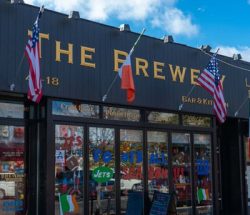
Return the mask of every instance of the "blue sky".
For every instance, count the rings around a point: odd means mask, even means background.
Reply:
[[[26,3],[38,6],[44,4],[45,8],[68,14],[73,10],[79,11],[81,18],[83,18],[102,23],[117,27],[123,23],[128,23],[132,31],[140,33],[144,26],[147,30],[145,34],[153,37],[160,38],[165,35],[172,35],[175,42],[185,44],[192,47],[199,47],[203,44],[209,44],[215,50],[220,47],[219,54],[227,55],[231,57],[234,53],[240,53],[245,61],[250,61],[250,0],[24,0]]]

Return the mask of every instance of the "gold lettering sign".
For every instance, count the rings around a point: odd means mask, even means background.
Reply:
[[[163,75],[161,75],[163,67],[164,67],[164,63],[160,62],[158,62],[154,61],[154,78],[156,79],[165,80],[165,76]]]
[[[213,103],[213,100],[211,99],[203,98],[197,97],[199,98],[192,97],[182,96],[182,103],[198,104],[199,105],[210,105],[210,107]]]
[[[182,103],[198,104],[199,105],[207,105],[212,106],[213,104],[213,99],[204,98],[196,97],[191,97],[183,96],[181,97]],[[229,107],[229,104],[227,103],[225,103],[227,108]]]
[[[144,59],[138,58],[136,58],[136,75],[140,75],[140,71],[142,71],[144,76],[147,77],[149,77],[147,70],[148,68],[148,61]]]
[[[81,63],[80,65],[88,67],[94,68],[96,67],[95,63],[88,62],[91,61],[93,56],[89,53],[95,53],[95,48],[92,48],[81,46]]]
[[[124,62],[125,58],[128,54],[126,52],[118,50],[115,49],[114,52],[114,71],[115,71],[117,72],[121,64]],[[120,57],[121,54],[124,58],[122,59],[118,58]]]
[[[69,64],[73,64],[73,44],[69,43],[68,46],[68,50],[61,49],[61,43],[60,41],[56,41],[56,61],[60,62],[61,60],[61,54],[68,55],[68,62]]]
[[[191,84],[194,85],[199,85],[197,82],[198,76],[199,78],[200,70],[196,69],[191,69]]]
[[[198,85],[197,80],[199,76],[202,71],[196,68],[188,68],[184,66],[177,65],[173,65],[168,62],[161,62],[154,58],[151,62],[147,59],[136,57],[138,56],[134,56],[130,59],[133,67],[133,73],[138,76],[141,76],[145,78],[152,78],[163,81],[167,80],[170,76],[169,81],[183,83],[188,80],[191,85]],[[78,56],[80,53],[80,59],[79,66],[89,67],[94,69],[98,67],[98,66],[94,60],[94,57],[96,53],[96,48],[84,46],[83,44],[79,44],[77,48],[74,48],[74,45],[71,43],[67,43],[61,44],[61,41],[55,39],[55,62],[62,62],[61,56],[66,54],[66,59],[69,64],[73,64],[74,60],[74,56]],[[124,61],[128,53],[124,51],[116,49],[113,49],[113,56],[103,56],[106,57],[113,58],[114,66],[113,64],[113,69],[116,73]],[[44,40],[51,40],[50,35],[45,33],[39,33],[40,57],[42,57],[42,46],[45,45]],[[202,103],[206,104],[206,101],[194,100],[190,101],[188,98],[188,102],[193,103]],[[221,82],[223,87],[226,76],[221,74]],[[250,86],[249,85],[246,78],[245,80],[246,86]],[[33,33],[28,29],[28,36]],[[55,86],[59,85],[59,81],[53,85]],[[210,104],[210,102],[207,103]]]
[[[172,79],[175,83],[177,80],[177,76],[179,77],[180,83],[183,83],[184,82],[184,78],[186,73],[186,67],[183,67],[181,71],[180,66],[176,66],[174,70],[173,66],[170,64],[169,63],[170,72],[171,70]]]

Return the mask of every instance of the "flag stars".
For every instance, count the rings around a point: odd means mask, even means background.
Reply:
[[[38,17],[37,19],[33,25],[32,30],[32,48],[33,48],[35,47],[37,42],[38,42],[39,38],[39,32],[40,30],[38,24]]]
[[[27,45],[25,49],[26,55],[29,61],[29,75],[28,90],[27,97],[34,102],[39,103],[42,97],[42,85],[40,72],[39,57],[39,48],[38,50],[39,44],[39,30],[38,21],[41,16],[41,10],[32,28],[32,36],[29,40]]]
[[[226,119],[227,109],[226,109],[224,97],[222,87],[220,80],[220,77],[217,60],[215,56],[217,54],[214,54],[209,62],[208,66],[205,68],[203,72],[198,79],[198,83],[213,96],[214,99],[213,110],[215,112],[216,116],[220,123],[223,123]]]
[[[213,75],[215,79],[215,85],[218,86],[220,79],[220,77],[218,69],[218,63],[216,58],[214,57],[216,56],[213,56],[210,61],[207,67],[207,70],[211,72]]]

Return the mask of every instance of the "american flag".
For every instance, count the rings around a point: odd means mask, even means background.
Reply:
[[[28,90],[28,94],[27,92],[28,99],[32,100],[34,102],[39,103],[42,97],[42,85],[40,72],[40,68],[39,47],[39,20],[44,10],[43,6],[42,6],[36,19],[33,25],[32,32],[32,37],[30,38],[29,39],[25,49],[25,54],[28,59],[29,63],[29,69]]]
[[[213,110],[219,122],[221,123],[225,122],[227,113],[226,106],[224,98],[222,85],[221,83],[220,76],[218,68],[218,63],[216,58],[216,54],[214,54],[210,60],[210,61],[208,65],[201,74],[197,80],[199,84],[213,96]]]

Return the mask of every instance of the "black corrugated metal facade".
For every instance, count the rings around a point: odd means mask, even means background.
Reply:
[[[26,148],[27,180],[26,186],[27,200],[25,204],[29,215],[37,214],[52,215],[55,210],[53,189],[55,185],[55,157],[55,148],[52,144],[55,138],[55,124],[66,123],[79,125],[84,124],[84,139],[88,140],[87,129],[94,124],[113,127],[117,135],[119,129],[124,127],[142,129],[144,133],[143,141],[146,142],[145,131],[152,128],[146,123],[147,111],[159,111],[175,113],[181,116],[180,123],[176,125],[151,125],[154,130],[167,130],[168,134],[175,131],[190,132],[192,142],[196,132],[210,134],[212,142],[211,150],[212,156],[213,186],[213,211],[209,213],[199,213],[193,208],[190,214],[222,214],[229,215],[246,214],[245,172],[244,161],[245,153],[243,143],[243,137],[247,135],[243,127],[247,125],[244,119],[248,117],[247,104],[242,108],[236,118],[235,113],[248,94],[247,87],[250,83],[250,73],[230,66],[219,61],[219,67],[223,80],[224,94],[228,109],[229,120],[222,126],[217,124],[212,112],[212,98],[202,87],[196,86],[190,96],[185,98],[189,91],[196,82],[198,75],[207,64],[211,57],[199,49],[176,43],[166,43],[162,40],[143,35],[136,48],[131,59],[136,91],[135,101],[131,104],[127,104],[125,92],[120,89],[120,80],[116,81],[104,103],[102,99],[111,83],[117,74],[114,70],[118,66],[116,57],[124,59],[122,52],[128,53],[139,34],[127,31],[82,19],[69,19],[67,15],[45,10],[40,22],[41,44],[41,71],[43,82],[43,98],[41,104],[37,105],[31,103],[26,99],[27,89],[28,64],[26,59],[22,60],[26,43],[28,39],[28,30],[30,30],[38,12],[38,8],[24,4],[12,4],[8,1],[0,1],[0,84],[1,100],[15,101],[22,102],[25,106],[25,116],[22,122],[26,129],[25,137],[27,142]],[[139,109],[143,119],[139,123],[110,121],[91,119],[83,120],[76,118],[52,116],[52,104],[54,100],[83,102],[103,106],[112,106]],[[182,124],[182,114],[200,115],[211,118],[211,128],[188,128]],[[233,65],[250,69],[250,63],[218,55],[218,59]],[[240,184],[240,192],[234,195],[237,189],[231,193],[230,188],[235,182]],[[234,162],[235,166],[231,169],[227,161],[235,156],[234,150],[238,152]],[[59,54],[59,50],[56,46],[60,44],[60,50],[73,49],[70,54]],[[2,118],[2,124],[12,124],[8,119]],[[120,209],[121,201],[116,196],[117,208]],[[15,86],[14,91],[10,91],[10,86],[13,82]],[[184,103],[183,111],[178,110],[180,104]],[[83,195],[87,196],[89,189],[85,188]],[[40,159],[39,165],[32,161]],[[228,136],[228,132],[232,132],[232,138]],[[147,153],[144,147],[144,160]],[[83,211],[90,214],[89,208]],[[170,190],[175,188],[170,183]],[[229,176],[232,171],[238,172]],[[191,197],[196,198],[194,191]],[[84,176],[84,180],[88,180],[88,176]],[[15,215],[25,213],[14,212]],[[119,182],[115,188],[119,189]],[[228,198],[231,194],[234,198]],[[192,148],[192,153],[196,150]],[[229,148],[225,147],[228,143]]]
[[[133,44],[138,37],[138,33],[126,32],[121,32],[116,28],[89,21],[82,19],[71,20],[65,15],[46,10],[40,22],[40,33],[47,34],[47,38],[42,39],[41,52],[41,65],[42,77],[45,81],[47,77],[58,77],[60,84],[56,87],[49,85],[44,82],[44,95],[64,98],[86,100],[100,102],[108,87],[116,74],[114,71],[114,50],[120,50],[128,53]],[[142,107],[159,108],[170,110],[177,110],[182,99],[192,87],[191,83],[199,73],[194,69],[201,71],[207,64],[210,58],[198,49],[175,43],[164,43],[159,39],[143,36],[133,54],[131,59],[134,72],[136,74],[136,61],[139,58],[145,60],[139,65],[144,65],[146,60],[148,64],[146,71],[149,77],[145,77],[144,73],[139,69],[139,75],[135,75],[136,95],[136,99],[133,105]],[[28,37],[28,29],[31,30],[33,21],[36,17],[37,13],[37,9],[27,5],[13,5],[2,3],[0,8],[1,44],[1,59],[0,59],[2,74],[1,83],[1,89],[5,91],[9,91],[9,84],[16,82],[16,92],[21,93],[27,93],[27,82],[25,78],[28,74],[28,65],[26,61],[18,68],[24,52],[23,53]],[[242,102],[242,98],[237,95],[247,96],[247,92],[245,86],[245,78],[250,79],[249,72],[237,69],[229,66],[223,63],[219,63],[221,74],[225,76],[224,85],[225,100],[228,104],[228,112],[229,116],[234,117],[234,113]],[[126,104],[126,100],[120,99],[124,96],[120,90],[119,81],[117,81],[114,86],[108,97],[107,102],[115,104]],[[200,105],[198,103],[185,106],[185,111],[197,113],[211,114],[211,105]],[[61,49],[68,50],[68,45],[72,43],[72,63],[68,63],[68,56],[61,53],[61,62],[56,61],[56,40],[61,43]],[[81,47],[95,48],[94,52],[85,52],[93,57],[86,60],[90,63],[95,64],[95,68],[87,66],[81,65]],[[249,63],[241,61],[235,61],[231,58],[222,56],[218,56],[219,59],[235,65],[250,69]],[[192,98],[211,99],[208,93],[199,87],[196,87],[192,94]],[[171,66],[174,72],[179,66],[181,73],[184,69],[182,81],[178,75],[175,79],[171,72]],[[162,79],[154,77],[154,65],[161,70],[158,74]],[[239,112],[240,117],[247,117],[247,107]],[[118,57],[124,59],[124,55]],[[10,60],[12,64],[7,64]]]

